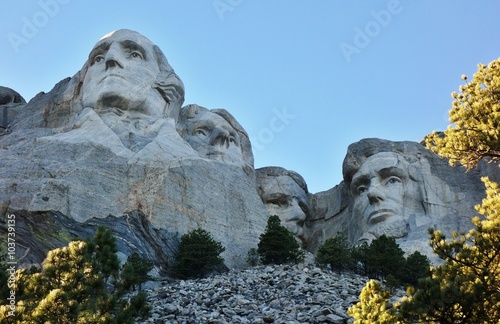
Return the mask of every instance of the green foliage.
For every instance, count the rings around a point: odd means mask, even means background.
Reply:
[[[370,272],[369,265],[368,261],[370,256],[370,246],[365,242],[357,246],[352,247],[351,251],[351,255],[354,261],[354,271],[362,275],[368,276]]]
[[[248,250],[246,262],[251,266],[256,266],[259,262],[259,256],[257,250],[258,249],[252,248],[249,251]]]
[[[417,251],[408,256],[405,263],[404,270],[402,273],[402,281],[407,284],[414,286],[418,286],[419,279],[424,278],[430,275],[430,263],[428,258],[424,255]]]
[[[211,237],[210,233],[202,229],[196,229],[182,236],[178,251],[175,257],[175,263],[171,270],[173,276],[184,279],[185,278],[200,278],[205,276],[211,272],[223,267],[224,263],[224,259],[219,255],[226,250],[225,249],[220,242],[216,241]]]
[[[434,251],[445,263],[433,269],[431,277],[421,281],[420,286],[410,298],[401,304],[403,314],[408,317],[415,317],[441,323],[498,323],[500,319],[500,244],[500,190],[496,184],[483,177],[486,187],[487,196],[483,201],[481,206],[476,206],[476,210],[487,218],[481,221],[477,216],[472,220],[476,228],[471,230],[465,235],[454,234],[453,238],[449,240],[439,231],[430,230],[431,238],[431,245]]]
[[[70,242],[68,246],[50,251],[39,269],[35,268],[28,270],[24,269],[16,271],[15,277],[16,295],[15,316],[9,316],[10,307],[6,304],[0,306],[0,321],[6,323],[132,323],[136,317],[147,315],[150,309],[146,302],[145,295],[141,293],[126,300],[125,295],[129,290],[118,285],[116,280],[120,275],[119,264],[116,254],[115,240],[110,231],[100,227],[92,240]]]
[[[294,236],[288,229],[281,225],[279,217],[275,215],[269,217],[266,229],[264,233],[260,235],[260,239],[257,251],[260,257],[260,260],[262,264],[298,263],[304,259],[304,253]]]
[[[381,297],[380,292],[372,284],[365,287],[362,294],[360,302],[350,310],[349,314],[357,320],[380,317],[381,312],[391,320],[383,323],[500,323],[500,244],[500,190],[497,184],[485,179],[487,197],[483,200],[482,205],[476,207],[479,213],[486,217],[483,221],[478,217],[472,218],[475,228],[462,235],[455,233],[450,241],[439,230],[430,230],[431,239],[430,243],[435,253],[443,260],[444,264],[430,268],[430,275],[424,278],[419,279],[417,288],[410,287],[407,291],[407,295],[387,313],[384,305],[385,295]],[[410,260],[418,268],[424,269],[422,255],[415,254]]]
[[[339,232],[335,237],[327,239],[324,244],[320,247],[316,256],[316,263],[320,266],[325,266],[329,265],[332,270],[336,270],[339,274],[343,271],[349,270],[354,268],[354,260],[352,256],[352,252],[345,235]]]
[[[431,238],[430,244],[435,252],[445,263],[431,268],[429,276],[418,281],[418,288],[409,287],[407,294],[397,306],[399,310],[394,316],[399,323],[500,323],[500,243],[500,190],[497,184],[483,178],[486,188],[486,198],[475,209],[486,218],[473,217],[475,228],[464,234],[454,233],[450,241],[438,230],[429,230]],[[474,80],[460,87],[460,94],[453,93],[454,102],[450,114],[450,121],[456,124],[447,129],[442,137],[439,133],[430,134],[426,139],[427,147],[443,157],[448,158],[451,166],[458,162],[470,168],[476,166],[483,157],[493,161],[500,161],[500,59],[486,65],[479,65],[478,70],[474,75]],[[374,307],[365,309],[365,316],[376,315],[380,312]],[[371,296],[365,303],[381,305],[377,296]],[[350,314],[357,319],[361,318],[357,307]]]
[[[130,289],[135,290],[136,285],[140,291],[141,289],[141,284],[145,282],[153,280],[153,278],[147,274],[153,267],[153,263],[146,259],[141,258],[138,253],[134,252],[128,258],[125,264],[123,265],[121,273],[121,285],[123,289],[128,290]]]
[[[10,288],[8,287],[8,283],[9,275],[7,271],[8,267],[7,266],[6,259],[7,255],[6,253],[5,255],[3,250],[0,255],[0,304],[1,304],[5,303],[10,294]]]
[[[369,252],[367,256],[367,260],[368,276],[372,278],[385,279],[388,275],[392,275],[398,279],[402,278],[402,271],[405,263],[404,252],[396,242],[394,238],[383,235],[373,240],[369,247]]]
[[[405,268],[407,262],[404,256],[404,252],[395,241],[395,239],[383,235],[373,240],[370,245],[365,243],[351,249],[351,255],[356,268],[360,274],[367,276],[371,278],[383,280],[390,275],[393,277],[392,284],[398,282],[402,283],[406,282],[405,271],[409,269]]]
[[[370,280],[362,290],[360,296],[360,301],[348,309],[348,315],[355,319],[354,324],[383,324],[396,323],[396,318],[394,310],[393,308],[388,309],[388,303],[390,295],[389,291],[384,290],[379,282],[375,280]]]
[[[454,100],[449,114],[450,120],[454,125],[448,127],[443,136],[435,132],[426,137],[427,148],[448,159],[451,165],[458,162],[470,169],[479,163],[482,158],[487,157],[496,162],[500,159],[500,59],[488,63],[487,67],[483,64],[478,64],[478,70],[474,75],[472,80],[459,88],[460,93],[452,92]],[[463,80],[467,80],[467,76],[462,76]]]

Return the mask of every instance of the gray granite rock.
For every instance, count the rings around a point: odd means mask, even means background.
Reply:
[[[56,232],[65,233],[65,228],[76,228],[79,223],[85,228],[104,224],[112,229],[122,243],[119,251],[125,256],[136,247],[138,252],[154,261],[158,271],[163,271],[181,235],[200,227],[211,233],[214,238],[225,246],[224,258],[228,267],[243,267],[248,249],[257,247],[259,236],[265,229],[267,212],[256,192],[252,156],[249,170],[239,165],[202,156],[178,134],[177,120],[184,97],[184,86],[158,47],[145,37],[133,31],[119,30],[104,37],[95,45],[81,71],[57,84],[49,93],[40,93],[21,110],[9,125],[9,130],[0,137],[0,201],[3,211],[20,215],[26,224],[31,224],[31,218],[61,223]],[[31,235],[28,229],[23,239],[27,241],[23,262],[39,263],[48,249],[63,245],[71,237],[91,231],[73,231],[73,235],[58,237]],[[251,146],[248,142],[245,149],[251,153]],[[44,223],[42,227],[49,231],[51,227]]]
[[[138,323],[155,323],[159,322],[178,323],[337,323],[346,323],[351,320],[347,314],[347,309],[358,301],[359,293],[369,279],[349,273],[339,274],[315,268],[312,264],[294,265],[262,266],[241,270],[232,270],[227,273],[204,279],[179,281],[163,281],[147,289],[148,300],[152,308],[152,316]],[[405,293],[399,289],[395,294],[399,298]]]
[[[428,245],[429,238],[428,228],[438,229],[449,235],[454,231],[467,231],[473,227],[471,220],[477,213],[474,208],[485,196],[485,189],[480,177],[487,175],[495,181],[500,177],[500,170],[497,165],[481,163],[478,168],[467,171],[462,167],[451,167],[446,160],[440,158],[426,149],[418,142],[396,142],[378,139],[364,139],[349,146],[343,165],[344,181],[338,186],[328,191],[315,194],[312,200],[313,210],[319,220],[314,228],[321,228],[317,236],[323,235],[321,242],[339,232],[344,232],[353,245],[365,241],[369,242],[383,234],[396,238],[397,243],[408,253],[419,251],[428,255],[432,261],[438,262]]]

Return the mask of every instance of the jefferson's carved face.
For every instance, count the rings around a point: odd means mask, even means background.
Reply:
[[[405,200],[408,195],[418,195],[414,188],[408,190],[409,177],[408,170],[408,164],[403,157],[391,152],[385,152],[376,154],[368,158],[363,164],[360,169],[353,177],[351,184],[351,192],[354,198],[354,214],[362,217],[368,231],[372,233],[377,237],[383,234],[395,237],[400,237],[406,234],[407,221],[404,216]]]
[[[222,117],[215,113],[208,111],[200,110],[195,114],[193,118],[188,118],[185,123],[186,131],[185,140],[190,144],[192,148],[198,152],[200,156],[210,159],[217,160],[225,163],[243,165],[243,159],[240,144],[240,138],[238,134],[228,122]]]
[[[279,176],[269,176],[263,179],[262,183],[258,183],[262,190],[261,197],[270,215],[277,215],[280,219],[282,224],[299,239],[304,240],[304,223],[306,219],[307,209],[307,196],[303,189],[290,177],[285,175]]]
[[[117,108],[121,110],[132,110],[155,116],[161,116],[166,104],[162,97],[153,87],[154,82],[160,71],[151,41],[140,34],[129,30],[119,30],[103,37],[94,47],[89,56],[89,66],[83,81],[82,98],[84,107],[93,107],[97,112],[109,108]]]

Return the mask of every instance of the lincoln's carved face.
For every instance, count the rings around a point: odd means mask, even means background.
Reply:
[[[242,165],[243,161],[241,149],[240,136],[224,118],[215,113],[205,110],[200,110],[191,118],[186,119],[185,123],[186,133],[184,138],[200,156],[230,164]]]
[[[289,176],[283,174],[278,176],[269,176],[261,179],[258,184],[261,190],[261,197],[270,215],[277,215],[280,219],[282,224],[300,240],[304,240],[304,223],[306,219],[307,211],[307,196],[303,189]]]
[[[98,112],[110,108],[137,111],[153,116],[161,116],[166,104],[160,93],[153,88],[154,82],[160,72],[160,68],[156,59],[152,42],[140,34],[129,30],[119,30],[103,37],[94,47],[89,56],[89,65],[82,85],[82,98],[84,107],[92,107]]]
[[[362,217],[364,223],[368,232],[372,233],[376,237],[384,234],[394,237],[401,237],[407,234],[407,219],[405,216],[405,205],[412,201],[417,201],[418,191],[414,186],[410,186],[411,182],[409,178],[408,163],[403,157],[395,153],[389,152],[385,152],[376,154],[368,158],[363,164],[357,173],[354,174],[351,184],[351,192],[354,199],[354,214]]]

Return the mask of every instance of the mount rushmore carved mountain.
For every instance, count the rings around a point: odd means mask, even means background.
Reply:
[[[370,240],[384,234],[394,237],[406,252],[425,251],[430,257],[427,230],[430,226],[448,232],[469,230],[475,206],[485,196],[480,177],[487,174],[494,180],[500,180],[500,174],[496,165],[483,163],[480,167],[466,173],[463,168],[451,166],[416,142],[395,142],[378,139],[365,139],[348,147],[343,166],[344,181],[325,192],[309,193],[305,179],[295,172],[276,166],[255,169],[250,139],[242,125],[225,109],[210,109],[194,104],[184,105],[184,85],[159,48],[141,34],[128,30],[119,30],[106,35],[95,44],[83,66],[73,77],[62,80],[48,93],[40,93],[27,103],[12,89],[0,87],[0,232],[6,237],[6,215],[15,213],[19,262],[26,265],[41,263],[46,252],[79,237],[92,236],[98,224],[108,226],[116,236],[120,254],[123,258],[135,251],[152,260],[160,273],[166,271],[182,235],[193,229],[203,228],[226,247],[223,256],[228,267],[244,267],[247,251],[257,246],[260,234],[264,231],[269,214],[276,214],[307,250],[314,253],[325,240],[343,231],[352,244]]]

